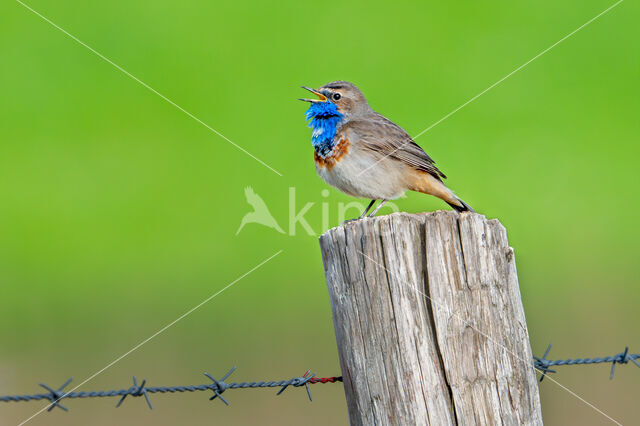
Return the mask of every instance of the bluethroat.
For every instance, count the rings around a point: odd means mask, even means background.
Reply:
[[[302,87],[316,95],[318,99],[300,99],[311,104],[306,114],[312,133],[312,142],[317,173],[324,181],[345,193],[354,197],[371,199],[370,203],[359,218],[363,218],[378,199],[382,201],[368,217],[374,216],[386,201],[400,197],[408,190],[429,194],[440,198],[458,212],[474,210],[456,195],[442,182],[446,177],[435,165],[434,160],[417,145],[406,131],[382,115],[372,110],[363,94],[354,84],[344,81],[335,81],[316,89]]]

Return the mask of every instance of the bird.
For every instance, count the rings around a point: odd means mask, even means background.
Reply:
[[[318,88],[302,87],[317,96],[317,99],[298,99],[311,104],[305,113],[312,134],[312,145],[314,149],[314,161],[318,175],[328,184],[353,197],[371,199],[370,203],[358,219],[364,218],[378,199],[382,202],[367,216],[373,217],[387,201],[402,196],[409,190],[432,195],[441,199],[458,212],[475,211],[444,184],[445,175],[436,167],[435,162],[410,136],[405,130],[370,107],[364,95],[355,84],[345,81],[333,81]]]
[[[242,218],[240,226],[236,233],[237,236],[247,223],[257,223],[276,230],[281,233],[285,233],[278,224],[271,214],[263,199],[254,191],[252,187],[245,187],[245,196],[248,203],[253,207],[254,211],[248,213]]]

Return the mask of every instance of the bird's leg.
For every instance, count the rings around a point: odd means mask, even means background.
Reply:
[[[343,223],[344,224],[358,220],[363,219],[367,213],[371,208],[375,202],[377,200],[373,199],[371,201],[362,214],[357,218],[345,220]]]
[[[388,200],[384,199],[381,202],[371,214],[368,215],[368,217],[373,217]]]
[[[371,201],[363,212],[359,217],[358,220],[364,218],[367,213],[371,208],[375,202],[377,200],[373,199]]]

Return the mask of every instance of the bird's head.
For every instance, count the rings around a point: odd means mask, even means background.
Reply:
[[[360,90],[353,84],[343,81],[336,81],[327,84],[317,89],[313,89],[303,86],[307,90],[316,95],[318,99],[299,99],[311,103],[305,115],[309,121],[308,126],[313,129],[312,138],[312,143],[317,153],[324,158],[330,155],[335,145],[334,138],[337,132],[338,128],[350,120],[369,111],[369,105]]]
[[[316,116],[315,112],[322,114],[334,110],[341,115],[343,122],[347,121],[361,114],[365,113],[369,110],[369,106],[363,94],[354,84],[344,81],[334,81],[323,86],[317,89],[313,89],[303,86],[303,88],[316,95],[318,99],[301,99],[299,100],[312,103],[307,114],[309,115]]]

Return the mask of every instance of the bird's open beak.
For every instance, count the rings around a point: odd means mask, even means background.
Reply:
[[[312,99],[300,98],[298,99],[302,101],[315,103],[316,102],[322,102],[327,101],[327,97],[325,96],[321,93],[315,90],[305,86],[301,86],[302,88],[307,90],[316,95],[319,99]]]

